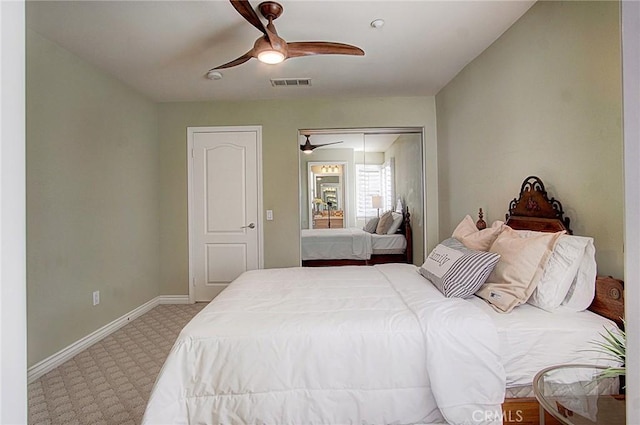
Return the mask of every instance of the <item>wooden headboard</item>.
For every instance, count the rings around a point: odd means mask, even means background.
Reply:
[[[506,215],[505,223],[512,228],[518,230],[530,230],[548,232],[555,232],[564,230],[571,234],[573,233],[570,227],[570,219],[564,216],[562,204],[554,198],[549,198],[545,189],[543,182],[537,177],[533,176],[529,176],[524,181],[521,186],[519,197],[512,200],[509,206],[509,211]]]
[[[517,230],[528,230],[548,232],[555,232],[564,230],[571,235],[570,219],[564,216],[562,205],[557,199],[548,197],[544,184],[538,177],[528,176],[522,184],[519,196],[510,202],[509,211],[506,215],[506,224]],[[588,309],[615,322],[621,327],[623,326],[624,308],[624,285],[623,281],[610,277],[598,276],[596,280],[596,290],[594,300]],[[482,209],[480,209],[477,228],[487,227],[483,217]]]
[[[406,240],[406,248],[405,253],[406,261],[409,265],[413,263],[413,245],[412,238],[411,215],[408,206],[403,208],[403,224],[401,228]]]

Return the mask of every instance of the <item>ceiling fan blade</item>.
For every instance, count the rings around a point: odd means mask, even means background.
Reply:
[[[232,61],[227,63],[211,69],[210,71],[228,68],[240,65],[246,62],[252,58],[254,57],[253,50],[254,49],[251,50],[240,57]]]
[[[343,143],[343,141],[340,141],[327,143],[315,145],[311,144],[311,143],[309,139],[310,135],[305,135],[306,139],[306,142],[302,145],[300,145],[300,150],[307,154],[310,154],[314,149],[329,145]]]
[[[281,51],[283,48],[283,43],[286,44],[284,40],[279,37],[271,19],[265,28],[266,34],[272,47],[276,50]]]
[[[262,22],[258,15],[251,5],[247,0],[230,0],[234,8],[251,24],[260,31],[268,38],[271,45],[274,49],[279,50],[283,47],[275,29],[271,21],[266,27]]]
[[[339,141],[337,142],[333,142],[321,144],[315,145],[311,145],[315,148],[321,147],[329,145],[340,144],[338,143],[343,143],[343,141]]]
[[[249,0],[230,0],[233,6],[247,21],[264,34],[268,36],[267,32],[263,24],[258,15],[248,1]]]
[[[297,57],[313,55],[334,54],[363,56],[365,54],[363,50],[355,46],[341,43],[329,42],[292,42],[287,43],[288,49],[288,57]]]

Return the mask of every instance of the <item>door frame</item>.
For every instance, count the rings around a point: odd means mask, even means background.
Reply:
[[[262,164],[262,126],[207,126],[205,127],[187,127],[187,153],[188,195],[188,274],[189,303],[195,303],[195,273],[193,261],[193,254],[194,250],[193,243],[194,238],[193,219],[192,214],[194,213],[193,202],[194,197],[193,166],[193,162],[194,158],[193,154],[194,134],[199,133],[256,132],[256,152],[258,196],[257,202],[258,214],[258,227],[257,231],[258,243],[258,269],[264,268],[264,235],[263,226],[264,222],[263,215],[263,187]]]

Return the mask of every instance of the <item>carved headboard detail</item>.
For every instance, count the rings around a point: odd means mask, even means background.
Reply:
[[[549,198],[545,189],[543,182],[536,176],[528,176],[522,184],[519,197],[512,200],[509,206],[509,211],[506,215],[506,224],[515,229],[521,229],[551,232],[566,230],[568,234],[572,234],[570,227],[570,219],[564,216],[564,211],[561,203],[554,198]]]
[[[596,281],[596,291],[594,299],[589,310],[614,321],[622,329],[624,329],[624,281],[609,276],[597,276]]]

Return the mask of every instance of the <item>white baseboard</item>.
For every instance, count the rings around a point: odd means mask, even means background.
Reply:
[[[189,299],[188,295],[165,295],[156,297],[88,335],[73,343],[45,359],[28,368],[27,373],[28,384],[33,382],[48,372],[59,366],[79,353],[97,342],[108,336],[128,323],[161,304],[189,304]]]
[[[164,296],[159,296],[155,298],[158,300],[158,304],[188,304],[190,303],[188,295],[162,295]]]

